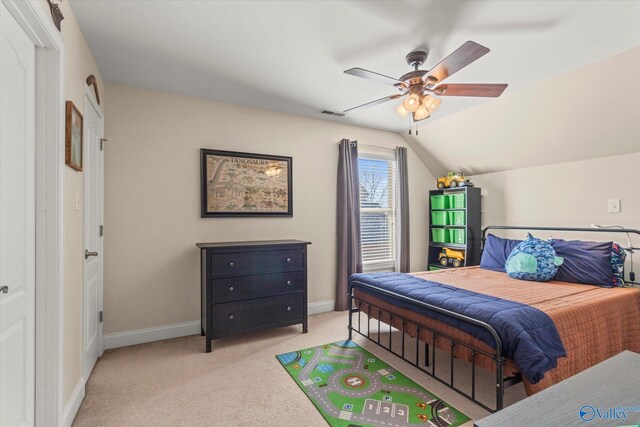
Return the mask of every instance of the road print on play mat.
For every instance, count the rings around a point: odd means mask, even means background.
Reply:
[[[278,355],[276,357],[317,408],[330,425],[334,427],[377,426],[397,427],[418,425],[430,427],[458,426],[468,421],[468,417],[352,341],[347,340]]]

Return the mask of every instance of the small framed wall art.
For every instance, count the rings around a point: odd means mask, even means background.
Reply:
[[[66,110],[65,145],[65,164],[77,171],[82,171],[83,147],[83,116],[71,101],[66,101]]]
[[[288,157],[205,149],[201,149],[201,217],[278,216],[292,217],[292,158]]]

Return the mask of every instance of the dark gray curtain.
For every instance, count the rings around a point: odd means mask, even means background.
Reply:
[[[399,266],[400,272],[409,272],[410,266],[410,236],[409,213],[408,178],[407,165],[407,149],[404,147],[396,147],[397,177],[397,197],[399,212],[398,219],[399,223],[398,232],[398,238]]]
[[[360,244],[360,210],[357,142],[344,139],[339,143],[339,153],[337,191],[337,282],[335,308],[336,311],[348,310],[348,279],[351,274],[362,272],[362,260]]]

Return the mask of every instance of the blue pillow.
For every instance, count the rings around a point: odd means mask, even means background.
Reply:
[[[626,284],[624,278],[624,268],[626,256],[626,251],[620,247],[621,246],[613,242],[612,247],[611,261],[612,269],[612,283],[613,287],[627,287],[631,285]]]
[[[558,271],[558,266],[562,264],[562,258],[558,257],[554,249],[550,243],[533,237],[529,233],[527,239],[516,246],[507,259],[505,266],[506,271],[509,276],[516,279],[532,281],[543,282],[553,279]]]
[[[512,251],[522,240],[505,239],[489,234],[486,239],[484,245],[480,265],[481,268],[501,272],[505,272],[505,264],[508,257]]]
[[[558,239],[551,242],[558,256],[564,257],[564,263],[558,270],[556,280],[573,283],[596,285],[604,287],[613,287],[613,274],[611,262],[612,256],[612,242],[605,242],[569,241]]]

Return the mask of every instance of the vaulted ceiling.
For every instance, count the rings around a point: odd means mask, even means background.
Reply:
[[[408,130],[408,122],[394,112],[397,100],[340,118],[318,114],[321,109],[339,111],[394,93],[394,88],[344,74],[343,70],[357,66],[395,77],[410,70],[403,57],[416,48],[428,49],[430,53],[424,68],[430,68],[467,40],[473,40],[490,48],[490,53],[450,78],[447,82],[510,83],[504,96],[511,96],[526,88],[640,45],[640,2],[630,1],[353,1],[149,1],[71,0],[72,7],[106,81],[183,94],[278,111],[401,132]],[[439,110],[425,123],[423,133],[440,120],[484,103],[501,102],[496,100],[447,97]],[[595,89],[609,83],[606,75],[593,84]],[[416,140],[427,148],[428,141]]]

